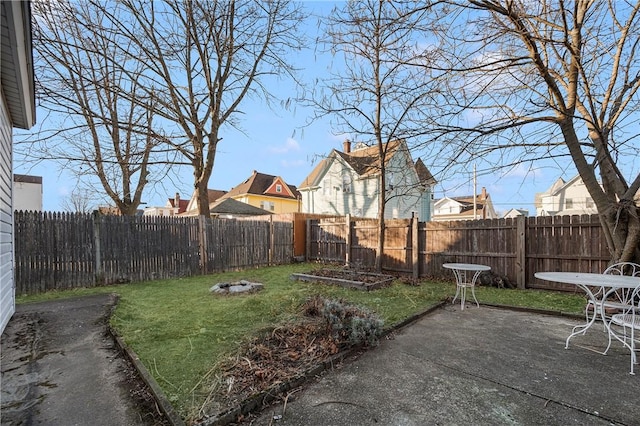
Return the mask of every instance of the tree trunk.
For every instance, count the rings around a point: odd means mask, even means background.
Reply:
[[[137,212],[137,205],[132,204],[118,203],[118,207],[122,216],[134,216]]]
[[[375,272],[381,273],[383,265],[383,258],[385,242],[385,213],[386,204],[385,181],[384,172],[382,172],[379,180],[380,184],[378,210],[378,245],[376,253],[375,268]]]
[[[599,207],[600,214],[599,215],[601,224],[605,232],[612,263],[619,262],[629,262],[640,263],[640,218],[639,220],[640,209],[634,204],[633,200],[621,200],[615,203],[609,203],[603,212]]]
[[[608,177],[609,181],[605,188],[610,190],[605,192],[598,181],[594,166],[588,163],[581,149],[579,139],[577,135],[571,118],[566,118],[559,123],[566,143],[577,170],[588,191],[595,203],[599,214],[599,218],[610,254],[612,263],[619,262],[631,262],[640,263],[640,250],[638,246],[640,242],[640,209],[635,204],[634,199],[620,199],[622,190],[616,191],[615,187],[624,189],[628,187],[612,169],[616,165],[603,161],[599,162],[600,175]],[[601,145],[604,141],[597,141]]]
[[[208,189],[207,187],[208,179],[197,180],[196,188],[198,203],[198,210],[200,216],[210,217],[209,201],[208,194]]]

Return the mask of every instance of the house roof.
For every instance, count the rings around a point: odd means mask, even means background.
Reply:
[[[474,195],[464,195],[466,196],[446,197],[435,200],[435,206],[443,203],[447,200],[453,200],[461,206],[459,213],[435,214],[433,216],[434,218],[453,217],[472,217],[474,214]],[[486,206],[490,201],[490,197],[483,186],[481,193],[476,195],[476,215],[482,217]],[[490,212],[492,209],[486,209]]]
[[[415,163],[415,168],[418,175],[419,179],[422,184],[433,186],[438,182],[436,180],[424,164],[420,157]]]
[[[365,176],[374,175],[378,173],[381,167],[379,154],[377,146],[371,146],[366,148],[356,149],[348,153],[338,151],[334,151],[347,162],[356,172],[359,176]],[[401,141],[393,141],[382,145],[385,152],[385,161],[387,164],[401,145]]]
[[[178,214],[185,212],[187,208],[190,200],[186,199],[188,200],[179,199],[178,204],[178,206],[176,206],[175,199],[176,198],[169,198],[168,200],[171,207],[175,208],[176,207],[178,207]]]
[[[309,175],[300,183],[300,188],[308,188],[317,185],[318,181],[329,167],[334,159],[340,158],[354,170],[361,177],[373,176],[379,173],[380,167],[380,159],[377,145],[363,148],[357,148],[349,152],[344,152],[333,149],[327,157],[319,162]],[[426,185],[432,185],[437,182],[422,161],[419,158],[414,165],[420,182]],[[406,145],[403,141],[397,140],[382,145],[385,152],[385,162],[389,163],[396,152]]]
[[[254,170],[251,176],[243,182],[233,188],[228,193],[224,194],[224,198],[230,198],[246,194],[265,195],[282,198],[295,199],[297,200],[300,194],[296,187],[297,186],[287,184],[281,177],[258,172]],[[279,182],[282,184],[284,191],[280,193],[276,193],[275,191],[269,191],[269,189]]]
[[[25,175],[19,174],[14,174],[13,177],[13,181],[16,182],[23,183],[42,184],[42,176]]]
[[[325,158],[320,161],[312,171],[302,182],[299,187],[301,188],[307,188],[315,185],[317,180],[322,173],[328,166],[329,162],[330,164],[329,158]],[[333,153],[333,150],[330,155],[330,157]]]
[[[529,215],[529,211],[525,209],[523,209],[511,208],[511,209],[504,213],[502,217],[519,216],[523,216],[528,217]]]
[[[3,47],[0,51],[0,77],[3,95],[6,101],[13,126],[25,129],[31,128],[35,123],[35,98],[31,27],[31,11],[29,2],[9,2],[3,1],[0,5],[1,12],[0,27],[0,43]]]
[[[271,212],[236,200],[232,198],[224,198],[218,200],[210,205],[210,213],[213,215],[232,215],[251,216],[272,214]]]
[[[226,194],[227,194],[227,191],[222,190],[208,189],[208,199],[210,203],[215,202]]]

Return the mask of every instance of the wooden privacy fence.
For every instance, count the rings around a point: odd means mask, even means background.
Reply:
[[[293,231],[291,222],[237,220],[229,219],[209,219],[202,217],[152,217],[104,216],[91,214],[16,212],[14,217],[15,229],[15,277],[17,294],[34,294],[53,289],[64,289],[134,281],[190,276],[240,268],[289,263],[293,256]]]
[[[492,268],[492,272],[506,278],[520,288],[537,288],[567,290],[576,290],[573,286],[537,280],[533,273],[540,271],[602,272],[608,264],[610,257],[597,215],[542,217],[466,221],[420,222],[416,219],[386,220],[385,245],[382,261],[385,270],[412,274],[417,277],[452,278],[451,272],[442,268],[442,263],[451,262],[486,264]],[[311,260],[346,263],[358,267],[373,267],[377,251],[377,222],[373,219],[353,219],[348,216],[328,219],[313,219],[307,221],[307,258]]]

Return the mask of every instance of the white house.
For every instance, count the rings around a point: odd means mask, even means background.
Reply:
[[[194,191],[184,210],[179,214],[182,216],[198,216],[199,212],[198,195],[197,191]],[[223,190],[208,189],[208,200],[211,209],[212,204],[219,200],[223,196],[228,192]]]
[[[598,214],[596,206],[587,189],[579,175],[577,175],[566,182],[561,178],[558,178],[547,191],[535,195],[536,216],[578,215],[587,214]]]
[[[30,129],[35,123],[35,102],[34,79],[31,34],[31,21],[30,4],[26,2],[16,2],[1,1],[0,6],[0,43],[1,49],[0,72],[0,243],[0,334],[15,311],[14,259],[13,234],[13,187],[12,138],[13,128]]]
[[[351,142],[346,140],[342,152],[334,149],[326,158],[322,160],[304,180],[298,189],[302,197],[302,211],[308,213],[342,215],[350,214],[357,217],[374,218],[378,217],[378,202],[381,191],[380,186],[380,162],[377,146],[370,147],[358,142],[353,148]],[[415,214],[420,220],[427,221],[431,219],[432,205],[432,189],[436,181],[420,159],[414,163],[405,141],[393,141],[382,146],[386,152],[385,161],[386,199],[385,219],[400,218],[409,218]]]
[[[503,218],[513,218],[521,216],[526,217],[530,216],[529,215],[529,211],[525,209],[519,209],[511,208],[510,210],[506,212],[503,216]]]
[[[487,192],[484,186],[480,194],[475,196],[475,212],[474,209],[474,195],[455,197],[444,197],[435,201],[434,206],[434,212],[432,220],[437,221],[463,220],[486,219],[493,219],[498,218],[497,214],[492,203],[491,197]]]
[[[42,183],[42,176],[37,176],[14,174],[13,177],[13,207],[14,211],[42,211],[43,200]]]

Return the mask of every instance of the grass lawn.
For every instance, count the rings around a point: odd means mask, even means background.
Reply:
[[[120,302],[111,320],[112,325],[137,354],[160,385],[173,405],[184,418],[196,418],[215,376],[217,363],[238,350],[240,344],[263,329],[296,320],[301,304],[310,297],[318,294],[331,298],[341,298],[374,311],[383,319],[386,327],[390,327],[454,294],[456,285],[452,282],[424,282],[417,287],[395,282],[391,287],[371,292],[365,292],[333,286],[293,281],[289,277],[293,272],[308,272],[319,265],[296,264],[195,277],[47,293],[42,295],[18,297],[17,303],[23,303],[90,294],[113,292],[120,295]],[[480,302],[547,309],[564,312],[581,313],[584,307],[584,297],[553,292],[494,289],[481,287],[475,292]],[[216,283],[236,281],[242,279],[264,283],[264,290],[256,294],[218,297],[209,293],[209,288]]]

